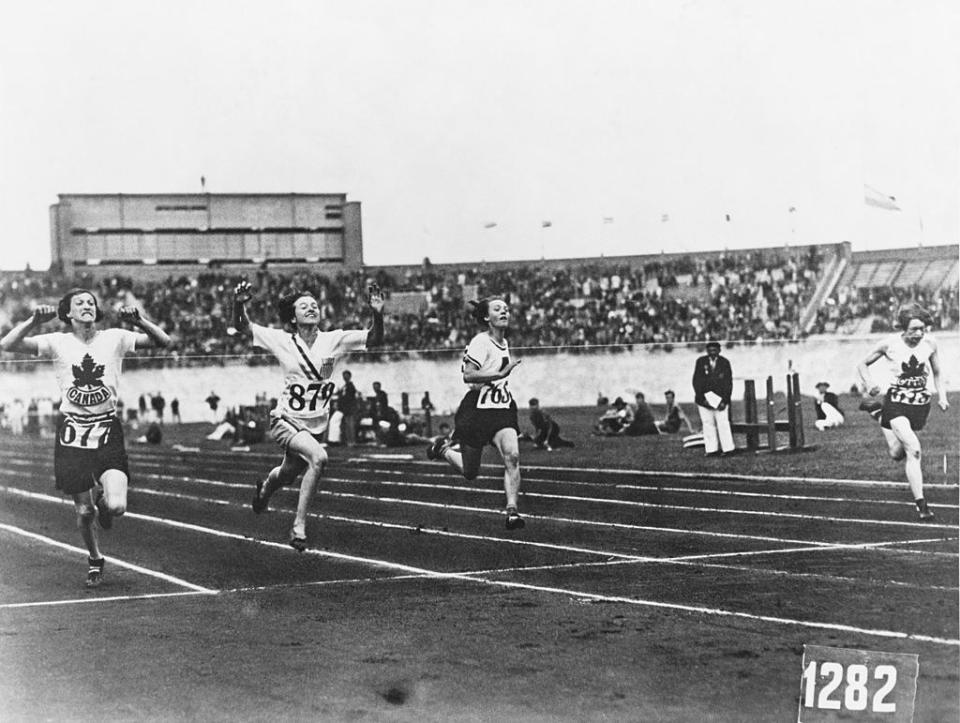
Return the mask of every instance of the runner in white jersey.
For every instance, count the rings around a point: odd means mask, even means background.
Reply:
[[[455,414],[455,429],[451,439],[439,438],[427,450],[428,459],[445,459],[468,480],[475,480],[479,472],[483,448],[488,444],[495,446],[503,459],[506,503],[506,527],[511,530],[524,527],[525,522],[518,512],[518,500],[521,481],[518,436],[519,431],[517,406],[508,385],[507,377],[520,362],[511,360],[505,333],[509,326],[510,308],[503,298],[491,298],[474,302],[474,317],[488,328],[474,337],[465,350],[461,370],[464,382],[470,388]],[[460,452],[452,448],[457,442],[460,446]]]
[[[378,286],[371,285],[369,304],[373,312],[373,324],[370,330],[348,330],[320,331],[321,316],[316,298],[310,292],[294,293],[279,300],[278,312],[285,329],[271,328],[252,323],[247,318],[244,305],[252,298],[252,287],[244,280],[235,289],[235,325],[238,330],[252,334],[253,343],[271,352],[280,363],[283,375],[283,387],[276,408],[271,411],[271,436],[285,450],[281,464],[272,469],[265,479],[258,481],[252,507],[257,514],[266,510],[270,497],[279,488],[291,484],[302,474],[297,510],[288,541],[293,548],[302,552],[307,547],[306,528],[307,511],[327,459],[321,440],[329,419],[331,398],[336,387],[332,379],[335,363],[341,355],[381,345],[383,340],[383,297]]]
[[[100,550],[94,519],[105,529],[112,527],[112,520],[126,511],[129,473],[122,426],[117,417],[117,396],[123,356],[135,349],[151,345],[166,346],[170,341],[169,336],[155,324],[141,317],[136,307],[120,308],[120,318],[140,328],[141,332],[118,329],[97,330],[96,324],[104,317],[93,294],[85,289],[73,289],[62,298],[58,307],[38,306],[30,318],[13,328],[0,342],[0,348],[52,357],[61,395],[59,420],[55,445],[55,480],[57,489],[72,496],[78,518],[78,526],[89,553],[87,585],[93,588],[101,583],[105,561]],[[27,336],[33,329],[56,317],[70,327],[71,331]]]
[[[924,498],[921,445],[917,434],[925,425],[929,414],[931,397],[927,379],[931,372],[938,395],[938,405],[945,412],[949,406],[941,376],[936,340],[926,333],[931,321],[929,314],[919,306],[912,305],[901,310],[897,316],[901,333],[884,338],[858,365],[858,372],[870,396],[876,396],[882,389],[872,378],[868,367],[883,358],[889,364],[890,380],[882,403],[867,403],[860,406],[867,411],[879,411],[879,419],[890,456],[895,460],[905,462],[905,472],[921,521],[933,520],[934,515]],[[879,410],[872,409],[872,404],[879,404]]]

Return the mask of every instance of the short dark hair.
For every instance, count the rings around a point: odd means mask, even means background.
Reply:
[[[898,312],[897,319],[897,323],[899,328],[904,331],[908,328],[909,324],[912,319],[918,319],[926,326],[932,325],[932,318],[929,312],[919,304],[912,303],[901,307]]]
[[[505,297],[501,296],[491,296],[474,301],[470,301],[472,308],[471,313],[475,320],[480,324],[488,324],[487,318],[489,315],[489,306],[492,301],[497,300],[503,301],[507,304]]]
[[[539,404],[539,400],[536,398],[531,398],[528,403],[528,406],[532,407],[540,405]]]
[[[92,291],[84,288],[77,287],[68,291],[60,300],[58,304],[57,314],[59,319],[65,324],[70,324],[69,314],[73,298],[78,295],[83,294],[88,294],[93,298],[96,310],[95,321],[100,322],[103,318],[103,314],[96,296]]]
[[[285,325],[294,323],[295,319],[295,304],[298,299],[305,297],[309,297],[316,300],[316,296],[311,291],[295,291],[280,297],[277,306],[277,310],[281,323]]]

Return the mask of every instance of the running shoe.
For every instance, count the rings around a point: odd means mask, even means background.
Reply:
[[[443,437],[439,437],[427,448],[426,453],[427,459],[435,461],[443,458],[443,454],[447,446],[447,440]]]
[[[105,558],[101,558],[98,560],[88,559],[89,566],[85,584],[87,588],[93,588],[97,587],[101,584],[105,562]]]
[[[920,521],[925,522],[933,520],[935,517],[934,513],[930,510],[925,501],[921,504],[917,505],[918,517]]]
[[[508,530],[522,529],[525,525],[525,521],[519,514],[516,508],[508,508],[506,511],[506,520],[505,525]]]
[[[304,552],[307,548],[307,541],[305,537],[300,537],[292,530],[287,543],[295,550],[299,552]]]

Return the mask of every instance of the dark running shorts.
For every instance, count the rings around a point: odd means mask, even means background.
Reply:
[[[502,429],[511,428],[519,433],[518,413],[515,401],[511,401],[509,408],[497,409],[477,409],[476,405],[480,394],[479,390],[471,390],[462,400],[455,414],[454,423],[455,428],[452,439],[470,447],[481,449],[486,445],[492,443],[493,437]]]
[[[103,473],[108,470],[118,470],[129,476],[128,463],[122,426],[113,415],[85,419],[65,417],[58,424],[54,458],[56,488],[67,494],[79,494],[92,488]]]
[[[881,418],[880,423],[882,428],[890,429],[890,420],[899,417],[905,417],[909,420],[912,431],[919,431],[923,429],[927,420],[930,410],[930,404],[915,405],[891,401],[888,395],[884,399],[881,414]]]

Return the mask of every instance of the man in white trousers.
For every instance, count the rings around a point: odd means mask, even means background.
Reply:
[[[696,361],[693,377],[693,385],[697,407],[701,419],[706,456],[728,456],[736,450],[729,418],[729,409],[733,383],[732,369],[729,360],[719,354],[721,347],[719,342],[712,340],[706,344],[706,354],[700,357]]]

